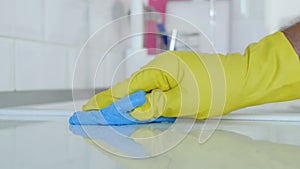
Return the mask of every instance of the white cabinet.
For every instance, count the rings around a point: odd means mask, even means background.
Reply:
[[[0,66],[0,91],[10,91],[14,90],[15,86],[14,85],[14,59],[14,41],[10,39],[0,38],[0,59],[1,57]]]

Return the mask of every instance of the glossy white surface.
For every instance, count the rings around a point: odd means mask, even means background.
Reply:
[[[239,120],[247,111],[243,110],[224,117],[219,126],[210,139],[203,144],[199,144],[198,138],[203,126],[203,121],[198,121],[192,130],[182,142],[168,151],[153,158],[141,159],[133,159],[121,157],[115,154],[124,155],[138,153],[140,148],[147,154],[155,152],[172,141],[175,136],[182,134],[174,131],[169,136],[158,140],[153,144],[149,144],[135,138],[150,136],[155,136],[163,132],[166,128],[170,127],[169,124],[159,124],[128,126],[120,126],[112,128],[107,126],[94,126],[85,128],[84,133],[77,132],[78,127],[71,126],[69,131],[68,117],[74,110],[73,102],[28,106],[14,108],[0,109],[0,168],[11,169],[24,169],[47,168],[68,169],[84,168],[91,169],[97,168],[118,169],[151,168],[189,169],[194,168],[209,168],[213,169],[236,168],[298,168],[300,164],[298,157],[300,153],[300,121],[294,120],[278,121],[270,118],[272,113],[265,110],[271,110],[277,105],[267,105],[248,109],[248,115],[243,120]],[[276,112],[283,117],[289,111],[293,110],[295,116],[299,115],[298,101],[278,105],[282,108],[281,114],[278,107]],[[112,129],[130,137],[125,139],[121,137],[114,137],[110,131]],[[83,139],[81,135],[86,132],[93,140]],[[268,114],[269,121],[264,121],[260,116],[264,113],[264,119]],[[78,109],[85,101],[76,103]],[[107,152],[107,148],[114,150],[114,154]],[[251,109],[260,111],[251,114]],[[252,117],[260,118],[260,121],[255,121]],[[183,123],[179,125],[187,125]]]
[[[198,123],[191,133],[186,137],[184,141],[169,151],[154,158],[142,159],[133,159],[123,158],[107,152],[92,143],[89,143],[80,136],[75,136],[69,131],[67,121],[53,122],[39,122],[1,121],[0,130],[0,155],[1,159],[0,168],[11,169],[18,168],[27,169],[44,168],[71,169],[82,168],[90,169],[97,168],[117,169],[148,168],[197,168],[201,167],[208,168],[279,168],[297,168],[300,164],[298,157],[300,150],[300,137],[299,130],[300,124],[295,122],[277,122],[223,121],[218,129],[208,142],[201,144],[198,143],[198,129],[202,124]],[[110,146],[117,146],[112,143],[119,140],[114,140],[100,132],[98,132],[99,137],[94,140],[104,142]],[[149,148],[138,141],[136,144],[145,146],[149,152],[167,140],[158,140],[157,144]],[[118,150],[130,146],[125,142],[119,141],[119,147],[114,147]],[[153,131],[153,128],[167,124],[158,124],[151,126],[151,131],[147,126],[145,132]],[[99,131],[104,131],[109,127],[102,126]],[[143,127],[137,127],[137,131],[143,129]]]

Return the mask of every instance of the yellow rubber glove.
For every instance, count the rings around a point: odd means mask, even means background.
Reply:
[[[187,116],[199,119],[204,119],[229,113],[234,110],[250,106],[273,102],[277,102],[291,100],[300,98],[300,63],[297,55],[287,38],[280,31],[274,34],[266,37],[259,42],[248,46],[244,55],[238,53],[228,54],[227,56],[221,55],[196,53],[191,51],[182,51],[166,52],[161,54],[154,60],[134,74],[128,79],[107,90],[96,95],[83,107],[84,111],[104,108],[110,104],[116,99],[119,99],[138,90],[143,90],[150,93],[147,96],[147,103],[131,112],[132,116],[139,120],[149,120],[160,116],[171,117]],[[212,106],[213,100],[220,96],[222,102],[223,92],[226,103]],[[217,106],[223,112],[214,111]],[[220,69],[224,71],[214,71]]]

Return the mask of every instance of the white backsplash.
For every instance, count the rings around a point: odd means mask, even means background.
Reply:
[[[0,77],[2,80],[0,86],[0,91],[11,91],[46,90],[71,89],[76,60],[80,50],[90,35],[100,28],[113,20],[116,15],[113,10],[119,1],[105,0],[30,0],[0,0],[0,71]],[[89,67],[95,61],[92,59],[84,61],[84,66],[79,73],[83,76],[90,76]],[[92,88],[94,82],[92,78],[85,78],[80,84],[74,85],[78,88]],[[111,36],[108,36],[108,40],[111,38],[117,38],[119,29],[114,32],[110,32]],[[103,87],[107,84],[100,82],[96,87]],[[106,72],[111,72],[112,67],[108,66]],[[112,74],[109,74],[103,78],[106,79]],[[100,42],[106,43],[107,39]],[[103,44],[96,44],[100,46]]]

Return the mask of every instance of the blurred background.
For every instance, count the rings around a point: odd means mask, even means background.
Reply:
[[[80,50],[91,35],[111,22],[118,18],[128,16],[127,20],[118,27],[110,30],[97,45],[102,46],[109,41],[136,30],[143,31],[151,30],[171,35],[174,29],[178,30],[178,36],[188,41],[193,47],[201,49],[201,34],[185,29],[185,25],[177,25],[167,18],[162,17],[158,19],[146,17],[136,21],[130,20],[130,14],[137,14],[143,12],[151,12],[155,11],[173,15],[185,19],[203,32],[212,42],[218,52],[225,54],[229,52],[239,52],[243,53],[246,46],[277,30],[291,19],[299,14],[300,1],[296,0],[159,0],[48,0],[0,0],[0,107],[12,106],[37,103],[66,101],[72,99],[72,83],[76,61]],[[95,81],[95,72],[91,72],[90,66],[95,66],[95,58],[88,57],[81,62],[82,67],[79,73],[81,77],[74,86],[74,90],[79,91],[82,98],[87,98],[92,94],[85,94],[86,89],[103,89],[110,86],[111,78],[115,72],[116,66],[134,50],[142,51],[134,61],[126,62],[118,67],[118,77],[114,82],[121,80],[155,57],[158,52],[150,49],[157,48],[169,49],[162,42],[161,36],[144,35],[133,39],[118,47],[117,51],[110,54],[115,56],[107,57]],[[152,23],[161,23],[166,31],[153,27]],[[175,49],[184,50],[178,43]],[[101,55],[105,51],[98,51]]]
[[[222,117],[217,133],[205,144],[198,144],[199,132],[206,126],[206,121],[197,121],[195,131],[188,135],[186,140],[169,152],[158,157],[144,160],[130,160],[113,156],[105,151],[100,151],[80,137],[80,133],[69,126],[68,120],[75,110],[79,111],[84,103],[96,93],[122,80],[154,58],[159,53],[165,50],[193,50],[203,52],[218,52],[224,54],[234,52],[244,53],[245,47],[278,30],[300,14],[300,0],[295,0],[0,0],[0,151],[0,169],[64,168],[80,169],[105,168],[113,169],[128,168],[192,168],[260,168],[299,168],[300,122],[300,100],[283,103],[276,103],[243,109]],[[117,150],[129,150],[131,143],[111,136],[110,126],[95,127],[91,132],[99,140]],[[159,124],[155,127],[151,125],[147,128],[130,127],[126,130],[120,126],[115,128],[130,134],[135,133],[158,134],[167,125]],[[165,143],[170,143],[173,137],[169,137],[165,140],[159,140],[149,147],[155,150]],[[170,39],[173,35],[187,44],[176,41],[171,45]],[[147,15],[140,15],[145,12],[161,12]],[[144,32],[151,32],[148,34],[140,34]],[[166,35],[169,39],[166,44]]]

